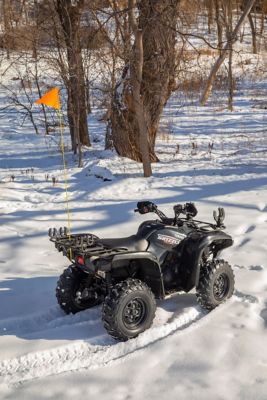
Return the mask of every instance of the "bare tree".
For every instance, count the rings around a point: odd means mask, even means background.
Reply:
[[[128,14],[132,18],[133,13],[138,15],[136,21],[130,23],[134,33],[134,42],[129,59],[126,64],[121,80],[117,84],[113,103],[112,122],[112,137],[115,148],[119,155],[128,157],[134,160],[147,163],[142,157],[146,157],[147,136],[148,134],[149,158],[152,162],[158,161],[155,151],[155,142],[161,114],[164,106],[175,87],[175,60],[176,26],[179,0],[172,0],[154,1],[144,0],[135,4],[135,2],[129,2],[129,8],[133,10]]]
[[[3,13],[4,31],[4,47],[6,51],[7,57],[9,60],[10,56],[10,33],[11,29],[10,12],[10,2],[7,0],[3,0],[2,9]]]
[[[234,85],[234,81],[232,68],[233,54],[233,44],[231,39],[233,31],[233,9],[232,2],[231,0],[227,0],[225,13],[226,27],[226,34],[227,40],[229,44],[228,63],[228,80],[229,84],[228,101],[228,109],[229,111],[233,111],[233,103]]]
[[[226,43],[222,50],[221,54],[217,60],[212,68],[208,78],[200,101],[201,105],[205,105],[209,97],[210,93],[212,89],[213,82],[220,67],[224,61],[227,55],[233,44],[237,39],[237,35],[244,21],[248,16],[252,8],[256,1],[257,0],[249,0],[246,5],[240,18],[235,28],[232,33],[231,37],[228,38]]]
[[[132,60],[130,70],[130,81],[132,86],[133,104],[133,109],[136,116],[138,126],[139,136],[139,145],[145,178],[151,176],[152,174],[151,164],[149,154],[149,136],[147,122],[145,118],[145,113],[142,95],[141,92],[141,86],[143,71],[144,60],[143,39],[143,29],[139,27],[134,13],[134,9],[136,5],[136,0],[129,0],[129,18],[133,33],[134,33],[135,41],[133,49]]]
[[[251,11],[248,15],[248,18],[251,30],[252,42],[252,49],[254,54],[257,54],[257,45],[256,28],[256,24],[254,24],[252,13]],[[247,0],[244,0],[244,7],[247,2]]]
[[[80,25],[81,13],[85,2],[82,0],[74,2],[70,0],[55,0],[55,6],[62,29],[66,47],[68,67],[68,83],[67,87],[68,97],[68,109],[69,123],[73,132],[73,147],[75,152],[78,146],[79,156],[79,164],[81,167],[81,145],[91,146],[89,138],[87,119],[86,89],[85,84],[80,35]]]
[[[223,30],[221,18],[220,12],[221,4],[220,0],[214,0],[215,8],[215,20],[216,22],[218,43],[217,46],[221,53],[221,51],[223,43]]]

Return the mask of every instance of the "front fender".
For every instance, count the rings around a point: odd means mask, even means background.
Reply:
[[[188,292],[194,287],[198,285],[200,272],[201,260],[204,250],[213,246],[212,250],[216,256],[220,251],[230,246],[234,243],[232,237],[221,231],[215,231],[213,232],[196,232],[188,236],[183,242],[183,247],[184,248],[180,249],[181,259],[180,257],[182,289],[187,292]]]

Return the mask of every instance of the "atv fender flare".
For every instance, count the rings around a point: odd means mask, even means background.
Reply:
[[[162,273],[160,265],[157,258],[152,253],[148,252],[130,252],[130,253],[114,255],[111,266],[111,270],[129,265],[131,262],[136,261],[139,267],[137,278],[142,279],[151,289],[154,294],[156,298],[164,298],[165,296],[164,286]]]
[[[219,231],[216,231],[207,233],[204,234],[198,233],[188,236],[183,242],[183,247],[182,252],[181,263],[183,270],[182,289],[188,293],[193,287],[197,287],[198,285],[200,273],[201,261],[203,253],[206,249],[212,249],[215,258],[224,249],[231,246],[233,244],[233,240],[230,236],[223,232]]]

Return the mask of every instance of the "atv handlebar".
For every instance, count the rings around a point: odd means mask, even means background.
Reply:
[[[145,214],[151,212],[155,212],[159,217],[164,219],[167,218],[165,214],[159,210],[156,204],[149,201],[145,201],[141,202],[137,202],[137,207],[138,208],[133,211],[138,212],[141,214]],[[184,205],[178,204],[173,207],[175,215],[175,218],[178,218],[180,214],[182,214],[186,215],[187,219],[191,219],[197,215],[197,210],[194,204],[195,203],[187,203]]]
[[[161,211],[160,211],[155,203],[149,201],[137,202],[137,209],[134,209],[135,212],[139,212],[141,214],[145,214],[151,212],[153,212],[157,214],[163,223],[174,225],[178,225],[188,221],[192,224],[196,225],[198,223],[208,225],[214,229],[219,228],[225,228],[223,223],[225,216],[225,212],[223,208],[218,208],[218,215],[216,211],[213,212],[214,221],[216,221],[216,225],[209,223],[205,223],[207,222],[192,220],[198,213],[197,209],[194,203],[189,202],[184,204],[185,205],[180,204],[174,205],[173,209],[175,214],[174,218],[169,218]],[[186,218],[180,218],[180,214],[184,214]]]

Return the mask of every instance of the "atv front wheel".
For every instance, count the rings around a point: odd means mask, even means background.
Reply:
[[[232,296],[234,289],[234,275],[233,271],[231,267],[226,261],[222,260],[215,260],[209,264],[202,266],[200,273],[199,283],[196,290],[196,294],[198,303],[204,308],[208,310],[212,310],[219,305]]]
[[[78,312],[94,306],[100,303],[100,300],[96,292],[97,291],[92,290],[93,278],[76,268],[71,266],[64,270],[57,283],[56,294],[58,303],[65,313],[67,314],[71,313],[74,314]],[[82,291],[87,288],[90,289],[90,286],[92,294],[90,297],[83,300],[81,296]]]
[[[156,308],[156,304],[154,295],[148,286],[142,281],[135,279],[128,279],[117,284],[112,288],[110,293],[106,298],[103,304],[102,313],[102,319],[104,322],[104,326],[108,333],[114,338],[118,340],[124,341],[137,336],[151,326],[155,315]]]

